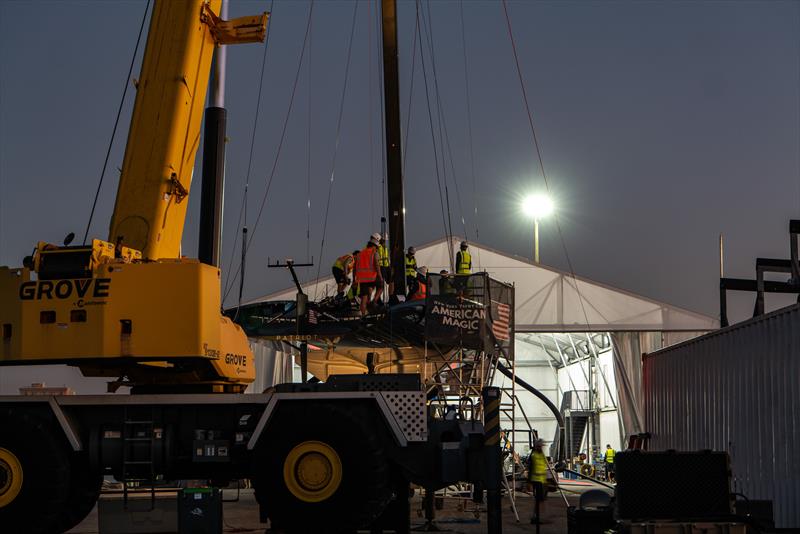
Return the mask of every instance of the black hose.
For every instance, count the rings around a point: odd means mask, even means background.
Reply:
[[[565,426],[564,419],[558,409],[548,397],[519,377],[514,375],[509,369],[505,367],[502,363],[498,362],[497,365],[497,370],[509,378],[513,380],[520,386],[534,395],[544,402],[554,415],[558,423],[560,436],[564,436]],[[560,452],[558,460],[560,461],[564,459],[564,447],[559,447]]]

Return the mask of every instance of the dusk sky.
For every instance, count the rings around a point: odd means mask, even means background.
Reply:
[[[800,2],[542,2],[509,0],[508,6],[525,82],[566,245],[577,275],[718,317],[718,234],[725,234],[727,276],[754,277],[755,257],[788,257],[788,219],[800,216]],[[310,4],[304,1],[275,0],[250,179],[247,221],[252,238],[244,298],[255,297],[291,285],[287,272],[266,269],[267,258],[314,258],[326,275],[334,257],[363,245],[371,232],[378,230],[382,206],[382,150],[379,28],[375,1],[357,4],[349,1],[317,0],[286,135],[261,220],[253,228],[276,155],[301,52]],[[18,266],[39,240],[59,243],[69,231],[83,235],[145,4],[141,1],[0,1],[0,265]],[[448,183],[453,233],[519,256],[531,256],[532,227],[518,210],[522,195],[544,189],[533,147],[501,1],[423,1],[420,5],[424,23],[416,49],[413,92],[409,108],[415,2],[399,1],[401,108],[403,118],[408,244],[422,244],[444,236],[420,51],[424,52],[438,154],[447,162],[439,176]],[[227,106],[229,110],[223,269],[239,236],[238,222],[254,123],[263,45],[241,45],[228,48]],[[133,101],[130,90],[90,235],[106,239]],[[541,222],[541,261],[563,270],[568,267],[553,219]],[[182,253],[196,258],[199,194],[192,195]],[[338,149],[333,167],[337,125],[351,28],[354,36]],[[231,1],[231,17],[268,10],[270,1]],[[732,298],[732,319],[743,319],[752,309],[752,294]],[[332,169],[334,178],[325,245],[320,263],[320,244]],[[437,115],[437,83],[445,136],[443,150]],[[309,167],[311,195],[310,240],[306,238]],[[464,61],[466,53],[471,114],[467,112]],[[316,277],[317,266],[302,273],[305,279]],[[461,8],[463,12],[466,50],[462,47]],[[200,185],[199,154],[194,186]]]

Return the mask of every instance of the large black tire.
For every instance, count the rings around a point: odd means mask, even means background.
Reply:
[[[9,409],[0,409],[0,447],[14,455],[22,467],[22,486],[18,494],[7,504],[0,509],[0,524],[3,532],[19,534],[51,534],[59,532],[59,521],[69,500],[69,449],[60,429],[45,418],[30,414],[15,414]]]
[[[380,441],[365,419],[342,407],[302,401],[290,403],[279,407],[264,436],[256,460],[256,498],[265,510],[273,529],[286,532],[340,533],[368,526],[381,514],[392,496],[389,466]],[[296,497],[285,484],[283,472],[284,463],[291,450],[297,445],[309,441],[323,442],[335,450],[342,464],[342,479],[337,491],[327,499],[316,503],[306,502]]]
[[[88,459],[86,455],[73,453],[70,459],[70,474],[69,485],[70,491],[68,500],[57,523],[56,532],[66,532],[81,523],[91,512],[98,500],[102,486],[103,478],[102,474],[91,470]]]

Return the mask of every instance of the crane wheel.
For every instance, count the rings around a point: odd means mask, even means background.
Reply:
[[[65,532],[80,524],[89,514],[96,504],[100,494],[103,478],[102,473],[91,470],[90,464],[87,455],[73,453],[70,462],[69,496],[66,506],[62,509],[62,513],[57,523],[56,532]]]
[[[259,448],[255,479],[256,497],[270,519],[272,528],[290,532],[330,533],[351,531],[369,525],[383,512],[392,495],[390,472],[387,460],[374,428],[370,430],[367,419],[359,409],[348,409],[344,406],[326,405],[308,402],[292,402],[278,407],[270,426],[269,436]]]
[[[0,409],[0,523],[3,531],[31,534],[50,534],[63,531],[59,526],[59,519],[69,500],[69,468],[68,449],[59,429],[51,426],[45,418],[39,418],[28,414],[16,415],[9,409]]]

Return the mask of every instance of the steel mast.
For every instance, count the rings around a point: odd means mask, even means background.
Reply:
[[[406,295],[405,261],[405,229],[404,220],[405,212],[402,167],[401,135],[400,114],[396,0],[382,0],[383,84],[384,88],[385,131],[387,171],[388,217],[390,253],[394,291],[394,295]]]

